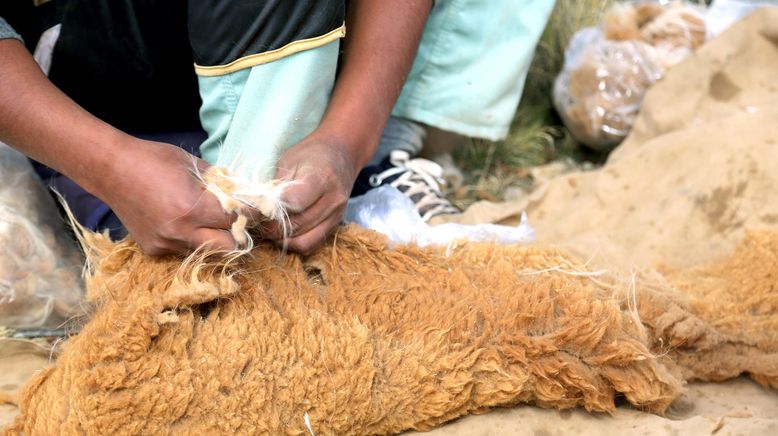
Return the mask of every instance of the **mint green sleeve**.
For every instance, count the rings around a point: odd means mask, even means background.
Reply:
[[[506,136],[520,99],[536,46],[554,6],[554,0],[437,0],[425,28],[417,55],[405,85],[393,111],[393,115],[464,135],[492,140],[502,139]]]
[[[0,40],[5,39],[16,39],[23,43],[22,37],[9,25],[6,20],[0,17]]]
[[[518,104],[536,45],[554,5],[554,0],[437,0],[425,29],[414,64],[392,114],[467,136],[499,140],[506,135]],[[245,179],[263,183],[273,178],[278,160],[285,151],[315,130],[324,115],[334,84],[340,42],[335,42],[298,53],[273,62],[218,76],[200,76],[198,80],[203,103],[200,112],[201,121],[209,136],[201,148],[203,158],[213,164],[228,167]]]
[[[203,101],[200,112],[201,122],[209,137],[201,146],[202,157],[209,163],[228,168],[245,180],[261,183],[271,180],[275,174],[277,162],[285,151],[303,139],[317,128],[327,107],[334,84],[339,50],[339,40],[317,48],[303,51],[275,61],[219,76],[198,76],[200,94]]]

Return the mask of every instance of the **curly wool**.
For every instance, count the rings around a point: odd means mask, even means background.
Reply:
[[[89,297],[97,306],[93,317],[79,335],[69,340],[56,364],[36,377],[22,393],[21,414],[6,434],[309,434],[306,419],[316,434],[386,434],[411,429],[429,429],[464,414],[483,412],[492,407],[526,403],[559,408],[583,407],[591,411],[612,412],[617,395],[644,410],[662,412],[681,393],[684,378],[714,379],[733,376],[732,366],[717,374],[722,354],[759,351],[775,365],[776,340],[759,349],[717,332],[672,293],[649,287],[637,289],[636,297],[642,325],[624,297],[601,277],[591,278],[580,263],[556,250],[533,247],[462,244],[441,249],[406,246],[389,250],[383,236],[355,228],[345,228],[312,257],[290,256],[264,244],[254,248],[252,255],[229,265],[211,258],[195,257],[182,267],[179,259],[147,257],[130,241],[113,244],[98,235],[86,235],[95,270],[89,281]],[[705,371],[687,361],[704,346]],[[762,373],[768,380],[774,386],[778,375]],[[676,343],[670,352],[661,346]]]

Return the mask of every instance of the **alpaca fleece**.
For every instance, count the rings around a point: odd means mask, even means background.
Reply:
[[[674,340],[673,358],[685,369],[686,378],[719,381],[734,377],[745,371],[761,385],[778,390],[778,233],[764,232],[747,232],[745,239],[726,260],[709,266],[683,271],[668,271],[664,275],[688,297],[686,309],[695,314],[703,322],[695,321],[675,322],[674,328],[679,336]],[[674,315],[666,314],[660,315],[665,323]],[[702,323],[708,327],[702,329]]]
[[[193,258],[182,266],[180,259],[146,257],[131,240],[112,245],[101,236],[86,235],[93,271],[88,283],[89,298],[97,305],[93,317],[80,334],[69,340],[55,365],[40,373],[26,388],[21,399],[21,414],[5,434],[307,434],[306,416],[316,434],[385,434],[410,429],[428,429],[462,415],[522,403],[561,408],[583,407],[591,411],[614,411],[614,398],[622,396],[638,408],[661,413],[681,393],[684,378],[723,379],[748,370],[762,384],[776,386],[776,339],[763,334],[756,342],[741,342],[735,327],[717,326],[715,316],[706,312],[704,289],[697,300],[658,285],[639,287],[631,299],[605,277],[591,277],[577,261],[556,250],[533,247],[462,244],[439,249],[408,246],[389,249],[383,236],[355,228],[345,228],[311,258],[286,254],[264,245],[230,265],[211,258]],[[776,299],[776,286],[762,287],[763,281],[737,284],[741,273],[769,266],[775,275],[775,254],[762,249],[778,245],[776,234],[765,234],[747,241],[742,250],[762,260],[758,263],[739,262],[736,276],[710,274],[726,267],[677,274],[694,281],[704,276],[730,285],[711,285],[708,291],[726,293],[747,319],[749,307],[735,293]],[[763,362],[761,366],[739,358],[720,368],[719,362],[745,352]]]

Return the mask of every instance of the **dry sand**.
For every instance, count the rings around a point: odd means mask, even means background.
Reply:
[[[49,356],[49,351],[44,347],[30,341],[4,338],[0,340],[0,428],[10,423],[19,410],[11,404],[3,404],[5,399],[14,399],[18,393],[35,372],[43,368],[48,364]]]
[[[448,436],[547,435],[712,435],[778,435],[778,395],[763,389],[751,381],[742,378],[719,384],[692,384],[685,398],[677,401],[677,406],[665,418],[625,407],[619,408],[614,416],[591,414],[581,410],[563,411],[525,407],[495,410],[486,415],[470,416],[425,434],[432,436]]]
[[[677,66],[649,92],[631,136],[613,152],[606,165],[600,170],[567,174],[539,187],[525,201],[499,205],[479,202],[460,218],[463,223],[490,221],[514,223],[522,210],[526,210],[541,242],[576,247],[587,256],[600,250],[611,251],[619,258],[625,256],[638,267],[660,263],[680,267],[709,262],[727,255],[743,237],[745,229],[778,228],[778,81],[778,25],[767,24],[778,17],[778,11],[772,10],[754,16],[702,48],[696,56]]]

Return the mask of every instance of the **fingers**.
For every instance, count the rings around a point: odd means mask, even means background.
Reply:
[[[321,169],[319,173],[311,173],[303,176],[299,179],[300,183],[291,186],[283,193],[283,200],[288,205],[289,221],[288,234],[284,235],[283,223],[275,222],[265,226],[268,231],[264,236],[274,240],[279,240],[286,236],[299,236],[309,232],[337,213],[336,220],[340,220],[348,199],[348,195],[341,187],[332,173],[328,178],[326,170]]]
[[[197,178],[192,177],[197,187],[202,193],[187,215],[196,218],[192,223],[197,226],[219,229],[229,229],[237,217],[237,214],[233,212],[225,212],[217,197],[212,193],[204,189]],[[205,173],[210,166],[207,162],[189,154],[184,150],[176,148],[176,150],[183,154],[186,160],[182,161],[188,169],[192,165],[196,166],[200,173]]]
[[[229,213],[224,211],[216,197],[209,192],[205,191],[198,202],[200,203],[193,212],[196,212],[197,224],[203,227],[218,229],[230,229],[233,223],[237,218],[237,212],[233,212]]]
[[[324,196],[326,190],[319,188],[328,185],[313,174],[308,174],[297,180],[300,182],[292,185],[284,191],[282,198],[287,205],[289,213],[298,213],[307,210]]]
[[[287,248],[291,251],[303,254],[309,254],[321,246],[333,229],[339,225],[342,219],[344,208],[340,208],[328,216],[317,225],[304,232],[297,233],[296,235],[287,241]]]
[[[204,248],[208,251],[231,251],[236,249],[237,245],[231,233],[225,230],[206,228],[200,228],[195,230],[189,243],[188,251],[198,248]]]
[[[229,230],[238,215],[225,212],[215,195],[207,191],[194,174],[194,169],[204,172],[208,167],[207,163],[172,145],[139,140],[133,143],[136,147],[127,147],[137,159],[145,165],[123,167],[125,171],[117,179],[119,185],[107,201],[143,251],[151,255],[186,254],[204,245],[208,250],[228,251],[236,249],[236,244]]]
[[[315,227],[319,225],[333,213],[337,206],[322,198],[312,206],[301,213],[290,215],[288,223],[284,223],[278,221],[274,221],[266,226],[267,233],[265,233],[265,237],[272,240],[279,240],[283,238],[306,233]]]

